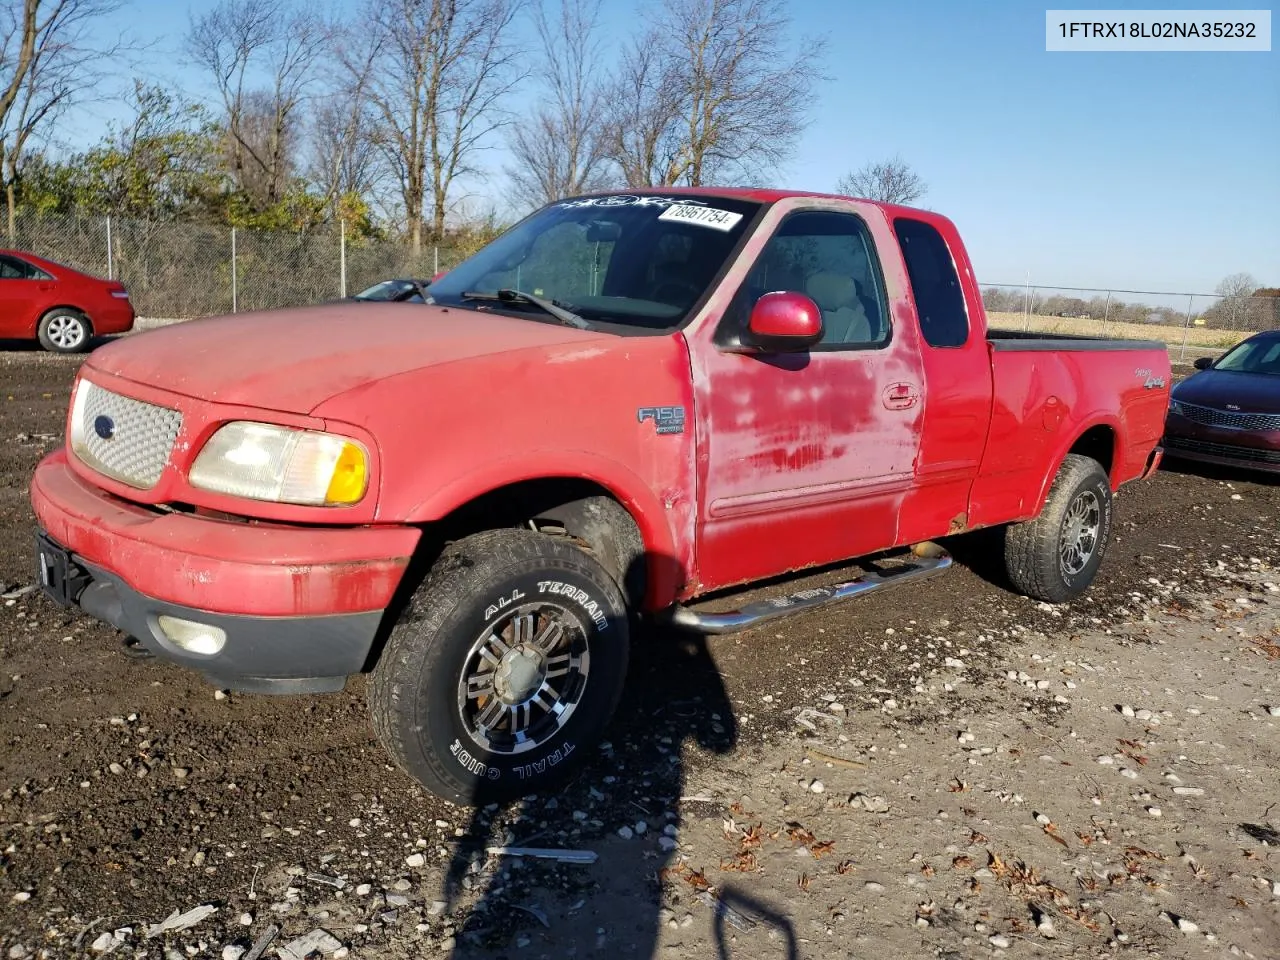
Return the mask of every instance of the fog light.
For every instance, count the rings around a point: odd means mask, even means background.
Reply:
[[[218,653],[226,643],[226,633],[221,628],[167,615],[160,615],[157,619],[161,630],[169,640],[177,646],[189,652],[204,655],[212,655]]]

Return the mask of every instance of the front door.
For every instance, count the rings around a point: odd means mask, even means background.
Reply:
[[[702,473],[698,566],[702,589],[710,590],[790,570],[865,554],[897,543],[899,505],[912,484],[923,389],[916,331],[902,323],[896,328],[888,306],[892,301],[875,248],[893,240],[879,210],[869,208],[870,223],[845,204],[819,209],[796,209],[784,216],[760,252],[723,315],[720,325],[745,324],[754,301],[768,291],[797,291],[811,297],[823,313],[823,343],[804,354],[740,355],[704,346],[697,351],[703,368],[695,377],[702,448],[707,459]]]
[[[38,292],[36,285],[38,281],[32,278],[32,268],[25,262],[13,257],[0,255],[0,337],[26,337],[32,334],[32,317],[35,299]]]

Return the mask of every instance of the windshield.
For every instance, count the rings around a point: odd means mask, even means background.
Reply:
[[[1275,375],[1280,376],[1280,337],[1272,336],[1246,340],[1227,353],[1214,365],[1213,370]]]
[[[429,289],[430,300],[443,305],[510,312],[555,323],[545,311],[518,298],[480,299],[466,294],[519,291],[554,303],[591,323],[608,323],[664,331],[678,327],[711,286],[760,207],[759,203],[719,197],[686,195],[612,195],[565,200],[542,208],[439,279]]]

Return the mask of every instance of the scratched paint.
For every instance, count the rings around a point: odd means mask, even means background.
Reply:
[[[598,347],[583,348],[550,353],[546,360],[547,364],[568,364],[584,362],[607,355],[608,350]]]
[[[920,361],[914,338],[895,335],[885,349],[810,353],[778,362],[722,352],[712,342],[717,324],[772,231],[789,211],[811,202],[792,199],[775,205],[707,307],[689,329],[698,419],[707,447],[699,480],[702,523],[698,573],[709,586],[739,582],[764,572],[770,562],[794,569],[890,544],[896,535],[897,493],[885,498],[832,494],[833,484],[908,484],[917,450],[920,409],[892,412],[881,403],[881,386],[895,380],[920,383]],[[774,502],[773,521],[788,530],[788,537],[769,539],[770,556],[742,548],[759,524],[757,514],[761,500]],[[828,203],[829,209],[858,210],[869,223],[878,215],[873,208]],[[844,532],[832,538],[830,529]]]

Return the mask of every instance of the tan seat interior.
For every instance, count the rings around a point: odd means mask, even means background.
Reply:
[[[874,338],[870,321],[858,297],[857,283],[846,275],[828,272],[820,272],[812,275],[807,279],[805,292],[817,305],[822,312],[824,324],[823,343],[870,343]]]

